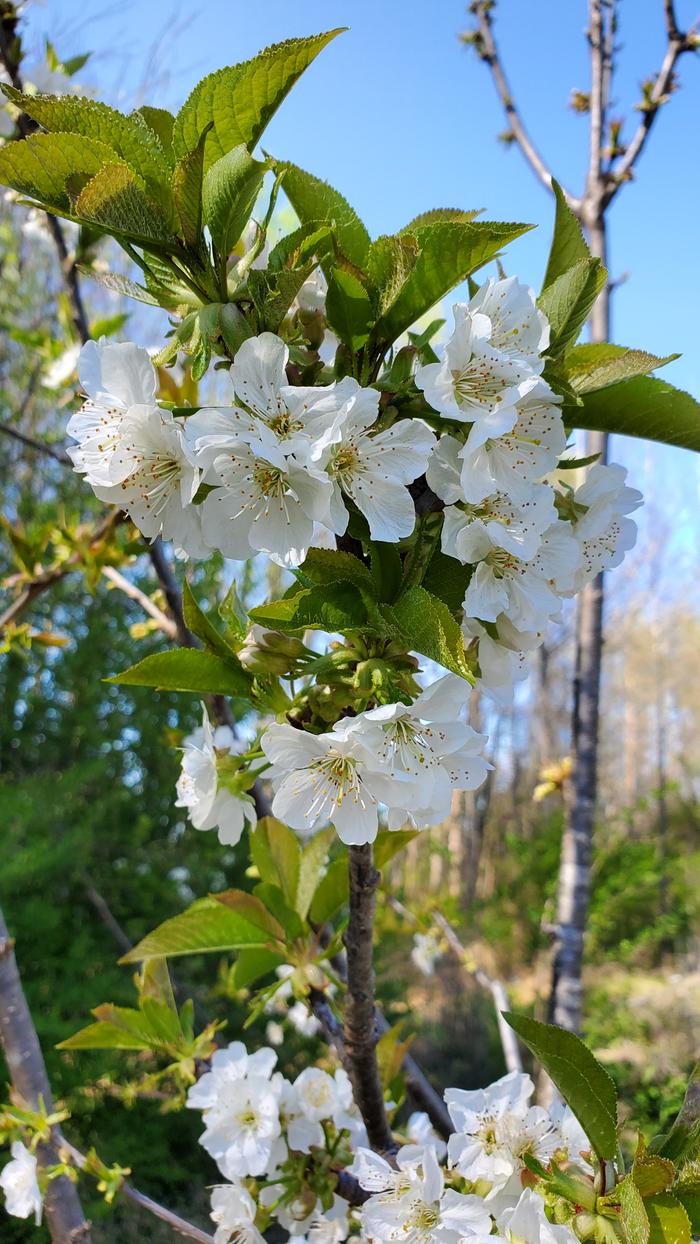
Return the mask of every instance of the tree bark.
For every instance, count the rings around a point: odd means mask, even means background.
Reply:
[[[48,1113],[53,1111],[52,1093],[40,1045],[24,993],[14,952],[14,945],[0,910],[0,1040],[15,1093],[33,1110],[38,1111],[42,1102]],[[90,1224],[85,1217],[76,1188],[68,1178],[63,1176],[50,1181],[45,1198],[45,1216],[53,1244],[91,1244]],[[45,1169],[59,1164],[60,1133],[53,1128],[50,1142],[40,1145],[37,1151],[38,1165]]]
[[[600,574],[579,596],[572,724],[573,773],[567,805],[558,883],[557,914],[549,1011],[549,1021],[574,1032],[580,1031],[583,999],[582,978],[584,943],[590,900],[592,849],[597,793],[599,707],[603,645],[604,575]],[[593,342],[608,341],[610,329],[610,288],[606,284],[592,310],[590,321],[590,337]],[[606,220],[601,210],[586,222],[591,250],[605,265],[607,258]],[[599,454],[602,462],[607,459],[608,438],[606,433],[591,431],[586,436],[585,455]]]

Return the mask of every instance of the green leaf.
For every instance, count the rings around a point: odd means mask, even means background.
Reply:
[[[80,272],[84,275],[96,281],[105,287],[123,296],[131,298],[148,305],[159,306],[159,300],[146,289],[119,273],[101,272],[82,265],[77,265]]]
[[[692,396],[659,379],[645,376],[634,378],[583,396],[583,405],[567,409],[567,421],[573,426],[644,438],[693,450],[700,451],[700,405]]]
[[[385,234],[372,243],[368,257],[367,272],[372,294],[374,313],[377,318],[385,314],[397,299],[399,293],[412,271],[420,250],[417,238],[411,232],[393,236]]]
[[[263,625],[287,631],[297,631],[307,629],[319,629],[331,632],[367,628],[369,621],[368,609],[362,593],[353,582],[336,582],[304,590],[290,597],[254,608],[250,612],[251,619]]]
[[[631,1173],[635,1184],[644,1198],[663,1192],[673,1183],[675,1176],[675,1168],[674,1163],[655,1154],[647,1154],[635,1158]]]
[[[367,341],[373,321],[373,313],[369,295],[363,284],[351,273],[339,267],[334,267],[329,274],[326,301],[326,317],[330,326],[341,340],[353,352],[359,350]]]
[[[121,959],[121,963],[134,963],[145,959],[232,950],[254,947],[265,947],[283,953],[284,929],[258,898],[242,891],[231,890],[218,895],[198,900],[184,912],[166,921],[149,934]]]
[[[367,264],[371,241],[368,231],[356,213],[340,193],[328,184],[290,163],[275,161],[275,169],[284,175],[283,189],[302,225],[331,225],[340,252],[358,269],[364,270]],[[324,262],[323,266],[327,276],[333,269],[332,263]]]
[[[4,143],[0,148],[0,183],[7,185],[19,193],[35,199],[61,215],[73,216],[73,206],[65,185],[69,177],[79,174],[89,179],[112,157],[111,149],[97,140],[70,135],[32,134],[26,139]]]
[[[304,847],[301,858],[294,906],[301,918],[306,919],[319,882],[319,878],[328,856],[329,849],[335,838],[335,832],[331,827],[315,834]]]
[[[244,697],[249,695],[252,682],[251,676],[241,668],[236,668],[216,654],[196,649],[181,648],[150,655],[125,671],[106,680],[121,685],[143,686],[201,694],[225,694]]]
[[[375,334],[377,338],[390,343],[394,341],[437,303],[451,289],[498,254],[501,248],[530,229],[531,225],[490,222],[462,222],[455,220],[446,220],[417,227],[414,232],[421,249],[412,270],[391,307],[376,325]]]
[[[319,883],[311,903],[309,915],[313,924],[321,925],[334,916],[348,900],[349,891],[347,850],[344,848],[331,862]],[[417,836],[417,831],[380,831],[375,841],[373,851],[375,865],[380,868],[387,864]]]
[[[380,831],[374,845],[374,860],[377,867],[381,868],[397,855],[401,850],[405,849],[417,835],[418,831],[412,830],[404,830],[400,831]]]
[[[695,1147],[698,1143],[698,1131],[700,1127],[700,1061],[695,1066],[689,1078],[682,1106],[668,1135],[655,1137],[651,1142],[650,1151],[677,1162],[689,1156],[687,1151],[690,1143]],[[696,1158],[697,1153],[691,1155]]]
[[[632,1178],[628,1176],[619,1185],[616,1191],[619,1196],[621,1225],[627,1244],[648,1244],[650,1233],[650,1226],[644,1202],[641,1194]]]
[[[243,144],[251,148],[255,146],[273,115],[297,80],[318,54],[343,28],[338,28],[320,35],[288,40],[269,47],[250,60],[209,74],[195,87],[175,119],[173,134],[173,148],[177,158],[194,149],[205,127],[212,122],[212,129],[207,138],[205,154],[205,169],[235,147]]]
[[[124,164],[105,164],[96,175],[83,187],[74,204],[74,211],[77,216],[113,233],[146,246],[155,246],[169,250],[177,250],[177,241],[157,203],[146,194],[134,173]]]
[[[662,357],[643,351],[605,343],[590,343],[575,346],[566,353],[563,360],[563,375],[579,395],[602,389],[637,376],[644,375],[679,358],[678,354]]]
[[[606,1160],[613,1160],[617,1152],[617,1097],[613,1080],[582,1041],[574,1034],[556,1026],[541,1023],[529,1017],[512,1013],[504,1013],[504,1018],[538,1059],[579,1121],[598,1156]]]
[[[403,572],[401,557],[397,548],[394,544],[372,541],[370,545],[371,571],[374,582],[374,587],[378,600],[387,603],[391,603],[396,599],[401,587]]]
[[[26,113],[51,133],[69,134],[104,144],[141,179],[153,201],[158,203],[165,213],[170,227],[176,223],[169,189],[170,170],[160,141],[143,117],[136,113],[127,116],[99,101],[68,95],[25,95],[11,87],[4,87],[5,93]],[[75,171],[82,167],[79,163]]]
[[[551,332],[549,354],[555,358],[575,342],[598,295],[607,281],[607,272],[598,259],[581,260],[558,278],[540,295],[539,306],[549,321]]]
[[[231,975],[233,987],[237,989],[246,988],[267,974],[273,972],[275,968],[286,961],[284,955],[262,948],[251,948],[240,952],[238,956]]]
[[[194,598],[189,581],[185,579],[183,585],[183,613],[185,624],[192,633],[204,642],[206,647],[215,653],[235,669],[240,671],[243,678],[248,678],[240,665],[234,650],[205,614]]]
[[[143,105],[137,111],[146,123],[149,128],[157,137],[166,156],[170,158],[172,154],[173,127],[175,118],[172,113],[163,108]]]
[[[204,178],[202,196],[204,222],[209,229],[215,246],[221,256],[228,257],[239,238],[249,218],[260,190],[268,164],[253,160],[244,144],[233,148],[208,168]]]
[[[675,1195],[687,1214],[690,1221],[692,1234],[695,1236],[700,1232],[700,1194],[676,1191]]]
[[[148,1050],[152,1048],[154,1043],[154,1035],[148,1022],[140,1010],[106,1005],[96,1008],[93,1014],[100,1017],[97,1022],[87,1026],[57,1046],[60,1049],[119,1049]]]
[[[346,552],[320,548],[311,548],[298,571],[299,579],[319,584],[329,584],[344,580],[355,583],[359,587],[371,592],[375,589],[375,584],[372,574],[365,564],[358,558]]]
[[[172,191],[176,209],[185,243],[194,248],[200,243],[202,228],[202,196],[204,147],[206,130],[195,149],[184,156],[177,163],[172,174]]]
[[[428,210],[416,216],[402,229],[401,233],[411,233],[422,226],[449,221],[447,222],[467,223],[472,221],[481,214],[482,209],[465,210],[456,208],[438,208]]]
[[[650,1226],[649,1244],[691,1244],[691,1228],[689,1219],[684,1206],[673,1196],[665,1193],[644,1202]]]
[[[254,894],[274,917],[283,929],[287,944],[304,935],[304,926],[298,914],[292,905],[287,899],[280,886],[272,883],[262,882],[254,887]]]
[[[286,269],[294,269],[314,258],[327,252],[330,248],[331,230],[326,226],[317,227],[308,223],[283,236],[270,252],[268,258],[268,268],[270,272],[277,272]]]
[[[435,661],[472,683],[473,677],[466,660],[462,633],[450,610],[444,602],[419,585],[410,589],[391,606],[382,606],[381,611],[390,626],[395,638],[402,640],[408,647]]]
[[[281,822],[270,816],[261,819],[249,836],[252,859],[258,870],[262,881],[279,886],[289,905],[295,906],[301,862],[301,846],[296,834]]]
[[[421,585],[433,595],[444,601],[453,614],[461,610],[468,585],[471,578],[472,568],[445,554],[439,548],[433,553]]]
[[[559,277],[567,272],[580,261],[590,259],[590,252],[577,218],[568,206],[563,190],[556,180],[551,180],[556,202],[555,221],[552,243],[543,284],[543,290],[548,288]]]

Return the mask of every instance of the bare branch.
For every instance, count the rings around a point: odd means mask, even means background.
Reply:
[[[0,1043],[6,1060],[14,1091],[32,1110],[39,1111],[42,1104],[49,1114],[53,1109],[53,1100],[42,1052],[23,989],[11,938],[0,909]],[[86,1219],[75,1187],[66,1176],[50,1180],[45,1199],[45,1213],[53,1244],[91,1244],[90,1225]],[[44,1169],[55,1167],[59,1161],[60,1133],[53,1127],[50,1141],[40,1144],[37,1150],[38,1163]]]
[[[102,571],[103,576],[128,597],[138,603],[142,608],[157,624],[160,630],[173,641],[177,635],[177,625],[152,601],[149,596],[112,566],[105,566]]]
[[[205,1231],[176,1214],[137,1189],[129,1181],[125,1180],[119,1185],[119,1191],[124,1197],[164,1222],[180,1235],[198,1242],[198,1244],[213,1244],[213,1237]],[[61,1148],[79,1170],[83,1170],[87,1163],[85,1156],[74,1146],[61,1136]]]
[[[586,193],[587,197],[594,199],[601,186],[602,162],[613,69],[613,60],[615,21],[614,0],[590,0],[590,25],[588,35],[591,51],[590,134],[589,166]]]
[[[373,959],[373,941],[375,898],[380,875],[374,866],[372,846],[367,844],[349,847],[349,919],[344,938],[347,955],[347,988],[344,1017],[344,1042],[355,1099],[366,1127],[370,1144],[376,1151],[392,1156],[397,1149],[387,1118],[382,1085],[376,1056],[377,1032],[375,1009],[375,979]]]
[[[477,22],[477,28],[475,41],[477,53],[489,68],[498,95],[506,115],[510,130],[522,153],[537,177],[547,189],[551,189],[552,174],[530,136],[521,114],[514,101],[494,36],[492,14],[494,6],[492,0],[480,0],[473,9]],[[567,200],[575,211],[577,201],[565,190]]]
[[[664,13],[667,36],[667,48],[662,64],[642,109],[642,118],[637,129],[618,164],[611,169],[608,180],[608,186],[603,199],[603,206],[607,206],[617,194],[622,184],[629,179],[644,149],[657,116],[673,86],[674,73],[678,60],[683,53],[697,49],[697,40],[693,32],[682,32],[678,27],[673,0],[664,0]]]
[[[40,453],[50,457],[61,465],[71,466],[70,460],[64,451],[55,449],[51,446],[38,441],[32,437],[5,423],[0,423],[0,433],[5,435]]]

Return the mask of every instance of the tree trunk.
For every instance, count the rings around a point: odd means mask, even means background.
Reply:
[[[589,907],[592,847],[597,791],[598,727],[603,635],[604,582],[602,573],[583,590],[579,598],[572,726],[573,773],[567,806],[558,884],[557,917],[549,1011],[549,1020],[573,1032],[580,1031],[582,1012],[582,976],[584,940]],[[605,285],[590,315],[590,336],[593,343],[609,340],[610,322],[610,289]],[[606,264],[607,252],[606,224],[603,214],[598,214],[587,223],[591,251]],[[585,455],[599,454],[602,462],[607,459],[608,438],[606,433],[591,431],[586,436]]]
[[[15,1093],[33,1110],[40,1110],[40,1097],[48,1113],[53,1110],[52,1094],[41,1049],[24,993],[14,953],[13,943],[0,910],[0,1041]],[[62,1177],[50,1181],[45,1199],[45,1216],[53,1244],[91,1244],[90,1225],[85,1218],[76,1188],[67,1177]],[[55,1128],[50,1142],[40,1145],[37,1154],[39,1165],[47,1169],[59,1163],[60,1134]]]

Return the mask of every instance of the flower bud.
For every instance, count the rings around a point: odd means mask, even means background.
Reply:
[[[292,672],[298,659],[307,651],[299,639],[271,631],[254,624],[248,633],[238,655],[244,668],[254,674],[283,676]]]

